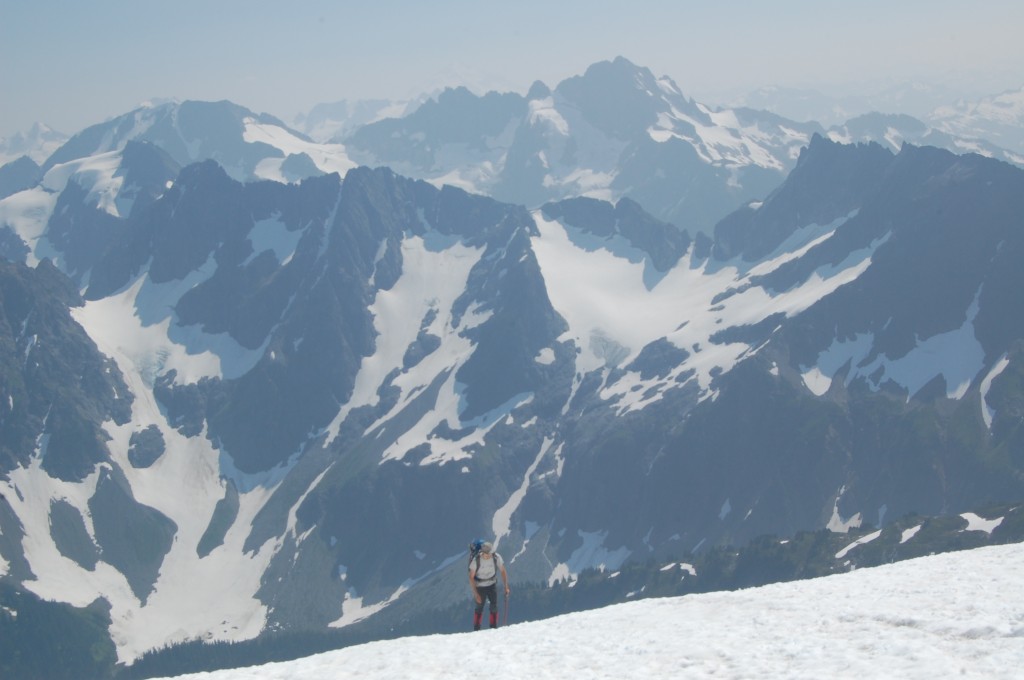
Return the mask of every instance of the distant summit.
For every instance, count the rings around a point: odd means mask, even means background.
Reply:
[[[16,134],[8,138],[0,139],[0,167],[22,156],[26,156],[38,164],[43,164],[48,157],[68,139],[67,135],[54,130],[42,123],[36,122],[28,131]]]
[[[231,176],[240,181],[267,179],[288,182],[303,178],[288,174],[288,168],[295,165],[291,157],[306,155],[319,172],[344,172],[353,166],[340,146],[317,144],[301,133],[290,129],[281,121],[266,114],[258,114],[230,102],[184,101],[147,106],[88,128],[74,135],[48,158],[43,166],[44,172],[59,164],[107,152],[121,150],[131,140],[148,142],[162,149],[177,163],[183,166],[199,160],[210,159],[217,161]],[[308,162],[296,167],[308,167]]]
[[[939,129],[952,135],[982,139],[1014,151],[1024,159],[1024,87],[973,101],[959,101],[955,104],[939,107],[929,117],[930,123]],[[1024,160],[1018,160],[1018,164],[1024,164]]]

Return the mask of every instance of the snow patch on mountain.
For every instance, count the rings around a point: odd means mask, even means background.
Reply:
[[[959,399],[966,394],[972,380],[984,367],[985,352],[974,331],[974,321],[979,310],[977,295],[968,311],[966,321],[960,328],[919,341],[915,349],[900,359],[887,360],[880,357],[862,369],[869,375],[882,367],[883,375],[878,382],[890,379],[906,387],[908,391],[908,400],[935,376],[941,374],[945,378],[948,398]]]
[[[357,166],[348,156],[343,145],[332,143],[319,143],[303,140],[286,129],[274,124],[260,122],[250,116],[244,119],[243,140],[248,143],[263,143],[280,150],[286,158],[267,158],[257,164],[254,173],[257,177],[284,183],[290,181],[282,172],[282,166],[288,156],[305,155],[309,157],[319,170],[328,174],[337,171],[342,177],[351,169]]]
[[[294,120],[294,127],[318,142],[339,141],[361,126],[387,118],[399,118],[417,109],[425,95],[413,100],[344,100],[317,104],[307,113],[300,113]]]
[[[34,267],[41,259],[48,258],[59,264],[63,259],[63,255],[51,246],[46,235],[48,223],[54,212],[59,197],[70,182],[74,182],[86,192],[85,203],[118,218],[127,215],[131,210],[134,200],[120,195],[124,177],[119,174],[122,157],[120,151],[111,151],[56,165],[47,172],[38,186],[19,192],[0,201],[0,224],[8,224],[27,245],[30,250],[25,262]]]
[[[570,329],[560,340],[572,339],[583,352],[577,359],[577,372],[587,373],[618,363],[635,353],[652,340],[672,332],[679,325],[678,314],[670,312],[678,303],[668,286],[648,292],[643,277],[644,264],[618,256],[605,249],[590,251],[576,245],[571,238],[571,228],[545,218],[542,212],[536,211],[533,216],[539,230],[539,237],[534,237],[532,245],[543,273],[549,296],[555,309],[568,321]],[[625,356],[613,355],[611,347],[623,347],[626,351]]]
[[[216,271],[213,258],[184,279],[156,285],[143,275],[119,293],[71,311],[103,353],[115,359],[134,396],[132,421],[122,427],[107,423],[112,460],[127,478],[136,501],[159,511],[177,525],[174,544],[162,563],[159,577],[145,603],[139,602],[120,573],[102,562],[91,575],[68,560],[46,555],[28,559],[60,568],[41,577],[37,592],[82,605],[105,593],[113,606],[111,632],[121,660],[130,660],[152,648],[188,639],[239,640],[256,637],[266,625],[267,609],[256,597],[262,575],[287,536],[296,534],[294,513],[301,498],[289,512],[292,521],[284,535],[272,540],[254,552],[243,549],[253,521],[285,474],[279,470],[254,484],[239,484],[239,510],[221,545],[197,561],[195,553],[219,501],[225,496],[227,479],[233,479],[230,463],[204,436],[186,438],[168,424],[151,391],[155,378],[174,369],[178,383],[194,383],[205,377],[236,378],[251,369],[264,350],[245,350],[226,333],[208,334],[198,327],[180,327],[172,310],[179,297]],[[256,224],[251,235],[255,251],[272,250],[282,261],[290,258],[298,238],[274,218]],[[131,434],[152,425],[160,431],[167,449],[150,468],[136,469],[127,456]],[[77,498],[73,505],[88,518],[87,500],[94,492],[94,476],[69,493],[65,485],[49,494],[54,498]],[[77,582],[87,586],[69,594],[54,584]],[[47,537],[45,516],[31,535]],[[180,487],[169,493],[166,480],[176,480]],[[26,474],[28,480],[49,479],[46,474]],[[210,603],[210,607],[194,608],[198,590],[199,601]],[[35,502],[32,507],[49,508],[49,502]]]
[[[1021,154],[1024,152],[1024,87],[973,101],[962,100],[952,105],[940,107],[933,111],[929,117],[931,123],[937,128],[952,135],[970,138],[981,138]]]
[[[66,135],[53,129],[41,122],[35,122],[28,131],[19,132],[7,138],[0,138],[0,167],[14,161],[23,156],[27,156],[35,162],[40,165],[68,139]]]
[[[49,191],[60,193],[70,181],[74,181],[88,192],[86,202],[116,217],[125,216],[131,211],[131,201],[118,200],[118,195],[123,183],[123,177],[118,174],[122,154],[118,151],[111,151],[56,165],[47,172],[42,181],[43,186]]]
[[[1008,356],[1004,354],[995,364],[991,370],[982,381],[980,386],[981,406],[982,416],[987,428],[991,429],[993,420],[995,413],[993,408],[988,404],[987,397],[993,381],[1004,371],[1009,364],[1009,360]]]
[[[532,401],[532,395],[524,394],[517,395],[497,408],[470,421],[462,421],[459,414],[463,409],[464,400],[462,387],[456,380],[453,371],[441,386],[434,409],[424,414],[416,424],[408,428],[385,450],[381,462],[389,460],[402,460],[410,450],[425,442],[431,451],[420,461],[419,465],[443,464],[473,457],[470,449],[483,446],[489,433],[500,421],[502,417]],[[433,434],[443,424],[452,429],[463,429],[467,432],[454,440]],[[374,425],[382,425],[386,418]]]
[[[511,533],[512,517],[521,504],[526,495],[532,477],[540,464],[547,455],[554,440],[545,437],[538,454],[523,476],[522,484],[511,495],[506,504],[497,510],[492,521],[492,529],[495,536],[494,544],[496,548],[503,537],[507,536]]]
[[[968,522],[968,526],[963,531],[980,531],[989,534],[1003,522],[1004,517],[1000,517],[991,519],[986,519],[974,513],[964,513],[960,516]]]
[[[858,334],[851,340],[835,339],[830,347],[821,353],[813,366],[802,368],[804,385],[819,397],[827,392],[840,369],[849,365],[844,381],[847,386],[855,379],[862,378],[876,391],[886,382],[891,381],[905,389],[909,399],[939,374],[945,379],[947,398],[960,399],[966,394],[972,381],[984,367],[984,350],[975,333],[974,322],[979,310],[980,289],[967,311],[965,323],[959,328],[924,339],[919,339],[915,348],[902,357],[892,358],[883,353],[875,354],[875,336],[870,333]]]
[[[858,214],[860,210],[854,210],[846,215],[838,218],[824,225],[814,223],[795,230],[778,246],[760,262],[755,263],[745,272],[750,276],[760,276],[769,274],[788,262],[798,260],[815,247],[823,243],[833,236],[837,229]],[[883,244],[887,237],[871,246],[872,251]],[[754,208],[760,208],[759,202]]]
[[[555,107],[553,97],[550,96],[545,98],[532,100],[528,103],[529,108],[528,121],[530,125],[544,124],[550,130],[560,135],[567,137],[570,133],[569,124]]]
[[[901,537],[900,544],[904,544],[913,538],[921,529],[923,525],[916,525],[916,526],[906,529],[902,532]]]
[[[611,551],[604,545],[609,532],[592,532],[576,531],[582,543],[570,556],[568,560],[555,566],[548,579],[549,586],[560,581],[576,581],[579,573],[588,568],[596,568],[602,571],[613,571],[619,568],[633,552],[623,546]]]
[[[437,407],[424,415],[419,424],[406,432],[385,454],[384,459],[401,459],[409,448],[422,441],[442,422],[448,422],[453,429],[460,429],[458,416],[460,399],[454,368],[469,358],[473,344],[461,333],[485,321],[490,313],[482,313],[474,305],[456,321],[452,311],[455,301],[465,291],[470,272],[482,256],[483,250],[456,242],[443,249],[430,244],[423,237],[411,235],[402,239],[402,274],[390,290],[379,290],[370,308],[377,337],[374,355],[363,358],[351,396],[326,430],[331,441],[353,408],[376,405],[379,401],[378,390],[395,368],[402,372],[390,382],[401,391],[395,407],[368,428],[369,432],[399,412],[440,376],[449,373],[443,382],[437,400]],[[442,339],[439,349],[427,355],[417,364],[407,369],[403,367],[404,356],[421,332]],[[431,462],[455,460],[465,456],[461,443],[435,438],[429,442],[436,457]]]
[[[255,517],[269,499],[274,488],[259,487],[239,495],[239,510],[221,545],[201,559],[196,560],[196,551],[213,515],[217,503],[225,494],[225,482],[220,473],[217,452],[205,436],[185,438],[164,422],[160,427],[168,447],[166,453],[150,468],[136,469],[127,464],[127,428],[122,430],[116,440],[117,460],[130,481],[133,493],[139,502],[157,509],[178,525],[174,545],[164,559],[154,589],[143,606],[132,600],[122,603],[123,610],[111,631],[122,658],[132,658],[148,650],[173,642],[195,639],[238,641],[256,637],[265,629],[268,611],[256,596],[271,559],[281,546],[283,537],[268,542],[255,551],[246,553],[244,547]],[[172,492],[168,493],[168,479],[177,481]],[[206,606],[196,607],[195,602],[202,602]]]
[[[802,367],[802,376],[805,386],[817,396],[822,396],[829,390],[836,372],[842,367],[848,363],[855,366],[869,354],[874,344],[874,335],[869,333],[857,334],[852,340],[845,340],[835,339],[830,347],[819,355],[814,365],[809,367]],[[846,375],[846,386],[858,374],[851,372]]]
[[[382,601],[371,604],[364,604],[364,598],[355,595],[350,591],[346,593],[342,603],[342,616],[329,624],[329,628],[342,628],[366,619],[380,612],[396,600],[405,591],[405,587],[400,589]]]
[[[786,166],[780,158],[780,147],[790,150],[781,154],[781,158],[795,159],[801,148],[810,142],[809,135],[781,126],[776,130],[766,130],[757,122],[745,123],[740,120],[736,111],[730,109],[714,110],[697,103],[698,116],[690,115],[673,106],[667,111],[659,114],[657,123],[648,129],[649,136],[655,141],[661,143],[676,138],[691,144],[704,161],[710,164],[740,167],[752,165],[778,171],[784,171]]]
[[[848,533],[851,529],[860,527],[863,521],[861,513],[858,512],[848,518],[844,519],[840,513],[839,508],[839,504],[846,491],[845,484],[837,493],[833,507],[833,511],[829,521],[826,525],[827,530],[837,533]]]
[[[43,185],[19,192],[0,201],[0,224],[9,225],[29,248],[25,263],[34,268],[44,257],[60,262],[60,254],[50,244],[46,234],[47,226],[55,208],[60,193],[48,190]]]
[[[344,627],[365,619],[375,614],[394,603],[403,595],[416,585],[431,577],[446,571],[454,564],[465,559],[465,554],[463,550],[443,560],[435,567],[415,577],[408,579],[381,601],[371,604],[364,604],[365,600],[352,589],[346,592],[342,605],[342,616],[328,625],[333,628]],[[341,581],[347,580],[347,568],[343,566],[339,568]],[[419,551],[414,551],[414,555],[419,559],[423,559],[426,555]]]
[[[179,327],[173,307],[184,293],[213,274],[215,263],[212,258],[205,265],[182,280],[155,285],[146,277],[141,277],[120,293],[100,300],[89,301],[82,307],[72,309],[73,316],[105,354],[115,359],[124,374],[139,373],[150,390],[157,376],[176,370],[178,384],[194,383],[205,377],[235,378],[247,372],[260,358],[262,351],[245,349],[226,333],[212,334],[204,333],[199,327]]]
[[[242,265],[243,267],[247,265],[260,254],[267,251],[272,251],[279,265],[284,266],[290,261],[304,232],[300,230],[288,230],[286,225],[280,219],[280,213],[272,217],[255,222],[249,234],[249,238],[254,251]]]
[[[618,171],[617,165],[627,143],[609,136],[592,125],[581,112],[556,95],[530,101],[527,121],[543,138],[546,145],[537,155],[546,172],[542,182],[544,189],[557,190],[558,195],[584,196],[611,201],[616,194],[611,188]]]
[[[86,606],[100,593],[115,592],[127,599],[134,599],[126,581],[120,573],[105,563],[99,563],[89,572],[60,553],[50,535],[50,515],[51,503],[56,500],[67,502],[80,511],[90,535],[94,535],[87,501],[93,496],[100,473],[98,468],[80,482],[72,483],[51,477],[42,470],[41,463],[45,455],[48,436],[44,435],[37,443],[37,448],[29,465],[12,470],[7,479],[2,481],[5,497],[17,513],[25,533],[23,540],[24,555],[35,576],[33,580],[23,582],[25,587],[41,597],[70,603],[76,606]]]
[[[242,349],[226,334],[211,335],[175,326],[171,309],[181,294],[212,273],[212,261],[185,280],[156,285],[141,277],[119,294],[72,309],[72,313],[105,355],[115,359],[134,397],[132,419],[124,426],[106,423],[112,461],[125,476],[136,501],[159,511],[177,526],[174,544],[163,560],[154,591],[141,603],[118,570],[102,562],[91,572],[62,557],[41,552],[56,549],[46,540],[28,558],[39,578],[32,588],[37,594],[83,606],[102,594],[112,603],[112,633],[120,659],[129,661],[151,648],[189,639],[240,640],[256,637],[266,625],[266,607],[256,598],[261,576],[284,538],[279,538],[251,553],[243,550],[253,519],[269,498],[275,486],[254,484],[240,489],[238,517],[225,534],[223,545],[197,561],[195,551],[226,488],[222,457],[205,436],[185,437],[169,425],[152,393],[154,378],[175,369],[178,382],[193,383],[204,377],[232,377],[246,372],[262,352]],[[95,493],[96,473],[77,486],[59,482],[38,470],[18,471],[12,480],[15,485],[47,483],[53,488],[36,490],[27,507],[44,509],[29,535],[47,538],[46,498],[68,500],[88,519],[88,500]],[[135,468],[128,459],[131,434],[154,425],[160,431],[167,450],[150,468]],[[191,339],[172,339],[176,329]],[[194,607],[195,600],[210,604],[206,607]],[[176,483],[169,493],[168,480]]]
[[[701,143],[699,150],[713,163],[740,166],[753,165],[779,171],[784,171],[784,164],[766,147],[766,143],[772,141],[770,136],[764,133],[757,125],[747,126],[741,124],[734,111],[727,110],[714,112],[706,110],[712,125],[706,125],[691,119]],[[806,146],[810,138],[804,137],[798,143]]]
[[[496,166],[494,162],[486,160],[479,163],[468,162],[464,163],[453,163],[454,167],[445,173],[434,177],[427,177],[423,179],[438,188],[448,185],[476,194],[487,194],[489,188],[495,177],[500,171],[500,166]],[[453,145],[448,145],[443,152],[438,152],[439,156],[450,158],[455,155]],[[416,176],[415,171],[408,167],[408,164],[394,163],[390,167],[400,168],[404,166],[405,171],[411,176]]]
[[[5,494],[25,527],[24,554],[36,578],[23,584],[38,596],[83,607],[102,596],[111,604],[111,635],[121,661],[130,662],[149,649],[198,637],[213,640],[241,640],[256,637],[266,624],[266,608],[254,597],[273,550],[247,555],[242,550],[250,522],[269,495],[265,491],[242,500],[238,520],[226,537],[224,546],[198,561],[194,552],[221,495],[215,463],[216,455],[204,437],[185,439],[168,427],[162,427],[168,450],[152,468],[137,471],[125,463],[129,424],[121,432],[109,427],[114,439],[110,447],[130,482],[132,493],[141,504],[156,508],[177,525],[174,544],[164,559],[154,591],[141,603],[122,573],[102,560],[89,570],[61,554],[50,537],[50,507],[57,500],[69,504],[79,512],[90,536],[96,536],[88,503],[106,466],[101,466],[80,483],[68,483],[51,477],[39,467],[46,448],[41,446],[30,466],[13,470],[4,485]],[[176,480],[173,492],[168,494],[168,480]],[[193,605],[198,601],[205,603],[203,607]]]
[[[871,542],[881,536],[883,530],[878,530],[860,538],[846,546],[835,554],[836,560],[843,559],[852,549]]]
[[[580,349],[575,368],[580,375],[627,365],[646,345],[663,337],[691,354],[667,375],[647,380],[633,370],[601,392],[602,399],[618,400],[620,412],[640,409],[659,398],[665,390],[679,386],[678,377],[690,371],[704,397],[713,397],[712,377],[720,371],[727,371],[757,348],[743,342],[714,342],[712,337],[725,329],[755,324],[778,312],[791,317],[860,275],[870,265],[872,253],[886,241],[883,237],[836,265],[820,268],[805,282],[781,293],[753,284],[753,280],[802,255],[834,234],[845,218],[824,226],[808,225],[783,245],[792,251],[779,250],[765,262],[751,268],[741,263],[694,262],[692,250],[651,289],[646,283],[644,262],[630,259],[628,246],[594,250],[576,244],[572,228],[546,219],[539,210],[533,214],[540,233],[532,242],[554,307],[567,321],[570,329],[560,340],[573,340]],[[716,303],[723,291],[739,291]]]

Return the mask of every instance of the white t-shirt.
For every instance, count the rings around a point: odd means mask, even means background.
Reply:
[[[483,554],[479,555],[479,560],[476,558],[472,559],[469,566],[471,576],[475,576],[475,581],[477,586],[488,586],[496,583],[499,571],[503,563],[501,556],[497,553],[491,553],[491,559],[487,559]],[[479,562],[479,568],[476,567]]]

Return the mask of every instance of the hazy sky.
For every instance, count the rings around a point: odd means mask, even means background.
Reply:
[[[319,102],[366,98],[407,98],[448,85],[467,84],[471,89],[525,92],[535,79],[553,86],[596,62],[622,56],[676,81],[685,94],[713,105],[729,94],[769,85],[813,87],[835,93],[871,89],[883,81],[919,79],[990,93],[1024,86],[1024,3],[1019,0],[776,1],[592,0],[395,0],[262,2],[255,0],[0,0],[0,136],[8,136],[40,121],[69,134],[155,98],[226,100],[288,120]]]

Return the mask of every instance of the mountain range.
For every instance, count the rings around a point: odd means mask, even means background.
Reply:
[[[463,88],[447,90],[406,116],[367,124],[340,139],[352,160],[365,165],[387,165],[403,175],[453,185],[510,202],[531,205],[583,195],[614,202],[622,198],[634,199],[655,217],[693,233],[711,233],[716,223],[743,202],[763,198],[793,169],[800,151],[815,133],[844,143],[876,141],[898,151],[903,142],[934,146],[960,153],[972,151],[1020,165],[1024,156],[986,141],[978,125],[945,123],[939,130],[907,115],[864,115],[827,129],[815,122],[798,122],[752,107],[713,108],[685,96],[669,77],[659,77],[621,57],[592,65],[584,74],[564,80],[553,89],[537,81],[526,95],[490,92],[480,97]]]
[[[527,96],[448,90],[401,118],[379,120],[327,145],[229,102],[182,102],[143,108],[71,136],[0,203],[0,575],[42,599],[103,609],[120,660],[185,640],[245,640],[270,632],[345,628],[380,613],[440,608],[465,595],[465,544],[476,536],[493,537],[517,581],[556,583],[583,572],[809,530],[881,526],[910,513],[941,515],[1024,498],[1022,271],[1024,170],[995,158],[895,140],[958,142],[901,119],[873,116],[830,131],[753,110],[712,110],[685,97],[671,81],[617,58],[550,88],[537,83]]]
[[[934,126],[943,131],[955,135],[966,135],[984,139],[1020,154],[1024,154],[1024,87],[1014,90],[1010,90],[975,101],[960,99],[953,104],[940,107],[934,111],[930,118]]]

